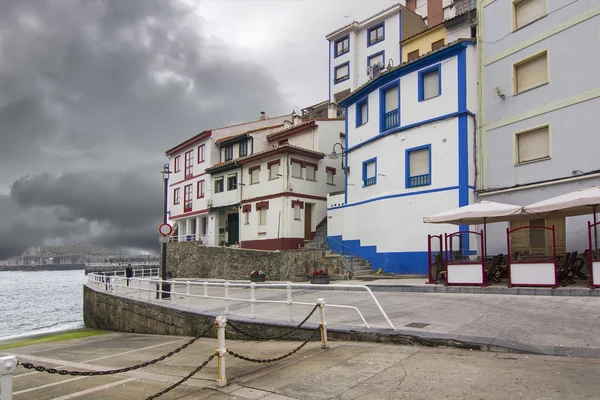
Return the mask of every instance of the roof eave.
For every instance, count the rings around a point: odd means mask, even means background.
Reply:
[[[204,140],[212,136],[212,130],[206,130],[181,143],[166,151],[165,153],[167,156],[171,156],[180,151],[200,141]]]

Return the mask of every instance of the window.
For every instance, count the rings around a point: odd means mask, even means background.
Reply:
[[[419,49],[417,49],[407,54],[407,61],[411,61],[418,58],[419,56]]]
[[[260,226],[264,226],[266,225],[267,213],[267,209],[266,207],[264,208],[260,208],[259,211],[259,224]]]
[[[302,178],[302,171],[301,173],[302,164],[298,162],[292,161],[291,165],[292,167],[292,177],[297,178]]]
[[[271,180],[280,178],[279,177],[279,169],[280,163],[281,162],[278,161],[268,164],[269,174],[269,179]]]
[[[245,140],[239,143],[239,157],[243,157],[247,156],[248,152],[248,140]]]
[[[301,208],[299,203],[295,203],[293,206],[294,216],[294,220],[300,220],[301,218]]]
[[[315,181],[316,181],[316,176],[317,166],[309,164],[307,164],[306,167],[306,180]]]
[[[336,84],[349,79],[349,62],[340,65],[336,67],[335,66],[334,75],[334,81]]]
[[[184,212],[188,212],[192,211],[192,200],[193,186],[194,185],[190,184],[184,187]]]
[[[384,40],[384,23],[375,26],[368,29],[367,32],[367,45],[370,46]]]
[[[409,188],[431,185],[431,145],[426,145],[406,150],[406,187]]]
[[[205,161],[205,145],[203,144],[199,146],[198,147],[198,163],[201,163]]]
[[[445,44],[445,43],[444,39],[441,39],[437,41],[432,43],[431,46],[431,50],[434,51],[444,46]]]
[[[237,190],[237,174],[232,174],[234,175],[229,175],[227,178],[227,190],[229,191],[233,190]]]
[[[386,52],[382,51],[372,55],[367,58],[367,66],[376,65],[379,63],[382,65],[385,65],[385,53]]]
[[[545,126],[543,127],[516,134],[517,150],[517,164],[546,159],[550,157],[550,143],[549,126]]]
[[[334,185],[334,177],[336,173],[336,172],[335,168],[330,167],[326,167],[327,183],[327,184]]]
[[[176,173],[180,171],[180,156],[176,156],[174,162],[174,172]]]
[[[180,190],[179,188],[175,188],[173,192],[173,204],[176,205],[180,203]]]
[[[215,193],[220,193],[224,191],[224,178],[222,177],[215,179]]]
[[[514,26],[515,30],[523,27],[543,17],[547,14],[546,7],[546,0],[522,0],[520,1],[514,1]]]
[[[419,72],[419,101],[427,100],[441,95],[441,65],[439,64],[432,67],[426,69]]]
[[[247,225],[249,224],[249,216],[250,212],[249,211],[245,211],[243,212],[244,220],[244,224]]]
[[[200,180],[197,184],[197,198],[203,198],[205,195],[205,182],[204,180]]]
[[[382,105],[383,114],[381,122],[381,130],[384,131],[399,126],[399,83],[398,81],[380,89],[380,103],[384,103]]]
[[[363,186],[368,186],[376,184],[377,165],[377,161],[376,157],[371,159],[363,162],[363,169],[362,173],[363,177]]]
[[[233,145],[229,145],[224,147],[224,157],[225,161],[228,161],[233,159]]]
[[[359,100],[356,104],[356,127],[362,126],[368,122],[368,98],[364,98],[363,100]]]
[[[548,83],[547,52],[543,52],[519,63],[515,64],[514,70],[515,80],[515,93],[520,93]]]
[[[349,52],[349,35],[346,36],[335,41],[335,57],[338,57],[344,54]]]
[[[249,172],[250,176],[250,184],[255,184],[259,183],[259,174],[260,168],[261,167],[258,166],[250,168]]]
[[[193,150],[191,150],[185,153],[185,178],[187,179],[192,177],[193,175]]]

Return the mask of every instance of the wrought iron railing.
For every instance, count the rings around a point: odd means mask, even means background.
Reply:
[[[399,125],[399,111],[398,109],[390,111],[384,114],[384,130],[386,130],[390,129]]]
[[[408,184],[409,187],[416,187],[430,185],[431,183],[431,175],[429,174],[425,174],[421,175],[418,175],[409,177]]]
[[[363,180],[363,182],[364,186],[368,186],[373,185],[376,183],[376,177],[371,177]]]

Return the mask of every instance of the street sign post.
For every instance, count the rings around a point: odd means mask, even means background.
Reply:
[[[159,226],[158,230],[161,236],[165,237],[170,236],[173,231],[173,229],[170,224],[164,223]]]

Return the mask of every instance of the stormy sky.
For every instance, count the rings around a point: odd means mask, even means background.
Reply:
[[[205,129],[256,119],[262,110],[272,117],[322,101],[327,98],[327,33],[355,19],[359,21],[396,2],[387,0],[306,0],[236,1],[218,0],[0,0],[0,214],[0,260],[15,256],[30,246],[70,243],[90,243],[122,251],[155,252],[158,248],[157,228],[162,214],[162,183],[159,172],[166,159],[163,151]]]

